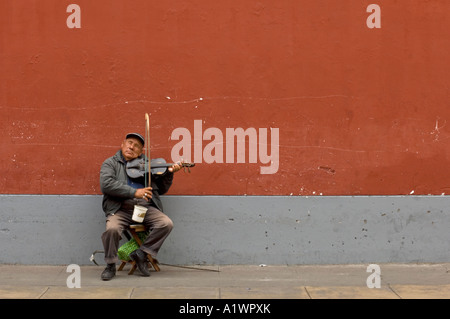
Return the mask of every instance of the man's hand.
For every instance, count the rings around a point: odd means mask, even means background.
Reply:
[[[178,171],[182,168],[182,162],[178,162],[168,168],[168,171],[172,173],[174,173]]]
[[[140,198],[147,200],[145,201],[149,201],[152,197],[152,187],[148,187],[144,188],[141,188],[136,190],[134,197],[137,198],[142,199]]]

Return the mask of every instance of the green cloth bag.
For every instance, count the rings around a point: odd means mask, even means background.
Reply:
[[[134,238],[132,238],[132,239],[120,246],[118,250],[118,258],[123,261],[129,261],[130,259],[129,255],[134,251],[140,247]],[[137,234],[141,241],[143,243],[148,234],[147,232],[139,232]]]

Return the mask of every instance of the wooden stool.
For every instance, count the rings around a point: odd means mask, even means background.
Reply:
[[[146,230],[145,226],[141,224],[133,224],[135,225],[130,225],[128,230],[136,241],[139,246],[139,248],[142,244],[142,242],[139,237],[137,233],[141,232],[145,232]],[[132,267],[128,273],[128,275],[132,275],[136,269],[137,267],[136,263],[134,261],[130,260],[131,261],[126,261],[122,260],[122,262],[117,271],[121,271],[127,263],[131,263]],[[153,259],[151,255],[147,253],[147,257],[150,264],[153,267],[156,272],[160,271],[157,260]]]

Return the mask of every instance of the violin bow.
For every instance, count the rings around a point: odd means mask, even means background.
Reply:
[[[146,179],[145,182],[146,183],[148,182],[148,186],[147,184],[144,186],[147,187],[151,186],[151,176],[150,171],[151,173],[150,146],[150,125],[149,114],[145,112],[145,135],[144,139],[146,146],[145,151],[145,155],[147,158],[148,163],[148,167],[146,165],[145,169],[146,173],[148,168],[148,181]]]

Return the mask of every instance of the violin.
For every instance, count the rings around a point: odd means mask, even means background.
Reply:
[[[141,158],[137,158],[130,161],[126,163],[126,171],[128,176],[132,178],[137,178],[145,176],[148,172],[148,160]],[[157,158],[150,161],[151,171],[151,175],[161,175],[165,173],[168,168],[176,164],[177,164],[186,169],[190,172],[190,167],[194,167],[195,163],[182,162],[176,163],[168,163],[162,158]]]

